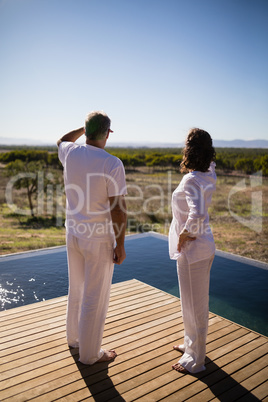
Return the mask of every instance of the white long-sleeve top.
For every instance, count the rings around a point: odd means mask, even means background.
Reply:
[[[216,188],[216,182],[215,163],[212,161],[208,172],[193,171],[185,175],[178,186],[172,194],[172,209],[173,217],[169,232],[169,253],[171,259],[177,259],[182,252],[187,258],[189,264],[208,258],[215,253],[215,245],[213,235],[209,223],[208,208],[211,202],[212,195]],[[185,229],[189,232],[189,236],[196,237],[195,241],[189,241],[184,244],[180,254],[177,249],[179,238],[179,234]]]

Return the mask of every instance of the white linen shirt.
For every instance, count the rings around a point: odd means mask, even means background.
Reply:
[[[93,237],[110,238],[114,236],[111,219],[109,197],[112,197],[126,194],[125,170],[121,160],[114,156],[108,153],[103,149],[86,144],[81,145],[71,142],[61,142],[58,151],[59,158],[64,168],[64,178],[66,197],[66,219],[65,224],[67,232],[75,236],[83,239]]]
[[[216,188],[216,182],[215,163],[211,162],[208,172],[193,171],[185,175],[178,186],[172,194],[172,207],[173,217],[169,232],[169,253],[171,259],[178,259],[181,254],[185,255],[189,264],[208,258],[215,253],[215,244],[212,232],[209,223],[208,208],[211,202],[212,195]],[[180,253],[177,250],[179,238],[179,234],[185,229],[189,232],[189,236],[196,237],[195,241],[187,241],[183,246]]]

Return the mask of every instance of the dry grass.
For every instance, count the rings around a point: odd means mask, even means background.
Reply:
[[[45,221],[46,227],[42,224],[44,221],[38,221],[27,224],[26,218],[19,220],[18,216],[11,213],[7,206],[4,203],[0,208],[0,238],[1,248],[0,255],[30,250],[56,246],[65,244],[65,229],[62,227],[53,226],[53,223],[49,224],[49,220]]]
[[[212,203],[209,210],[211,226],[213,231],[217,249],[266,262],[268,262],[268,207],[266,201],[268,198],[268,178],[262,178],[262,185],[250,187],[250,177],[242,176],[226,175],[218,173],[217,188],[213,196]],[[144,189],[144,198],[148,201],[147,206],[151,213],[140,208],[142,201],[128,200],[129,217],[137,221],[137,226],[142,223],[148,229],[158,230],[160,233],[168,234],[169,223],[171,219],[170,204],[172,191],[176,188],[182,176],[174,171],[170,172],[164,171],[153,172],[148,169],[143,169],[133,172],[128,172],[127,177],[128,183],[137,185]],[[262,199],[262,211],[258,208],[252,209],[256,202],[254,199],[257,193],[258,198],[257,207]],[[232,193],[239,184],[245,185],[245,189]],[[160,197],[161,193],[155,185],[159,186],[163,189],[164,201]],[[257,226],[255,221],[255,228],[252,224],[252,214],[257,218]],[[128,192],[133,196],[138,195],[137,190],[135,194],[134,187]],[[154,196],[159,198],[153,199]],[[130,213],[134,210],[134,214]]]
[[[218,174],[217,190],[214,194],[212,204],[210,208],[210,218],[217,249],[222,250],[263,261],[268,262],[267,242],[268,236],[268,208],[265,202],[268,198],[268,178],[263,178],[261,185],[250,187],[250,178]],[[154,230],[168,235],[169,224],[171,220],[171,211],[170,204],[172,191],[176,188],[182,176],[173,170],[169,171],[163,170],[157,171],[144,167],[132,171],[128,171],[126,175],[128,187],[127,205],[128,209],[128,233]],[[5,200],[4,194],[7,180],[0,176],[0,227],[1,254],[10,253],[65,244],[65,230],[63,226],[56,226],[55,219],[49,216],[34,220],[12,214],[9,208],[4,204]],[[14,191],[14,202],[21,206],[27,206],[24,194]],[[262,212],[257,201],[258,208],[252,211],[252,204],[256,205],[252,200],[256,194],[262,199]],[[258,231],[254,230],[251,223],[252,213],[262,224],[262,228],[257,227]],[[230,194],[238,183],[245,184],[246,188],[233,194]],[[228,196],[230,201],[228,206]]]

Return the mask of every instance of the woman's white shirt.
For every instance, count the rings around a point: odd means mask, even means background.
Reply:
[[[216,182],[215,163],[212,161],[208,172],[193,171],[185,175],[178,186],[172,194],[172,207],[173,217],[169,232],[169,253],[171,259],[178,259],[182,252],[186,256],[189,264],[208,258],[215,253],[215,245],[213,235],[209,223],[208,207],[211,203],[212,195],[216,188]],[[188,231],[190,236],[197,238],[193,241],[189,241],[184,244],[180,254],[177,249],[179,238],[179,234],[185,229]]]

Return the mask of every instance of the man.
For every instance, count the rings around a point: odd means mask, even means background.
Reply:
[[[57,142],[59,158],[64,168],[64,177],[66,197],[66,237],[69,277],[69,288],[67,312],[67,342],[70,347],[79,347],[80,362],[91,365],[97,362],[114,360],[117,353],[113,350],[102,350],[101,345],[105,321],[108,308],[114,263],[121,264],[126,256],[124,246],[124,241],[126,225],[126,207],[124,197],[126,193],[125,172],[121,161],[104,150],[109,135],[112,131],[110,127],[111,122],[108,116],[103,112],[92,112],[87,116],[84,127],[72,131],[65,135]],[[82,145],[75,144],[76,140],[85,133],[86,137],[86,143]]]

